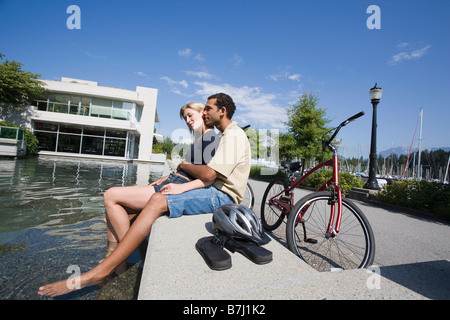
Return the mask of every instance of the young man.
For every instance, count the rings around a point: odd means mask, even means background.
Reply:
[[[150,233],[154,221],[168,211],[170,217],[178,217],[184,214],[191,215],[212,212],[216,208],[233,202],[238,203],[242,200],[250,169],[250,148],[248,140],[244,132],[231,119],[235,110],[234,102],[228,95],[221,93],[209,97],[204,110],[203,117],[206,124],[215,126],[223,134],[213,157],[208,165],[195,165],[182,162],[178,168],[203,181],[206,187],[189,191],[179,194],[175,194],[170,191],[170,184],[159,193],[154,193],[146,205],[114,251],[98,265],[89,271],[81,275],[76,279],[70,279],[75,283],[79,283],[78,287],[68,288],[66,281],[62,281],[40,287],[38,294],[52,297],[65,294],[89,286],[99,284],[118,266],[126,260]]]

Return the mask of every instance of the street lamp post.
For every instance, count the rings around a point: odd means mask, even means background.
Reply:
[[[376,177],[376,163],[377,159],[376,150],[377,121],[377,106],[381,98],[382,94],[382,89],[377,86],[377,83],[375,83],[375,86],[369,91],[371,102],[373,106],[372,130],[371,137],[371,146],[369,160],[369,175],[368,180],[364,186],[365,189],[372,189],[376,190],[380,189]]]

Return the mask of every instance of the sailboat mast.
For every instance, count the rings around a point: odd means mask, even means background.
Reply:
[[[446,171],[443,182],[445,183],[448,173],[450,162],[450,154],[449,157],[447,165]],[[450,181],[450,177],[449,180],[447,181]]]
[[[422,127],[423,113],[423,109],[421,109],[420,112],[420,125],[419,140],[419,144],[418,163],[418,174],[417,176],[420,181],[422,179],[421,160],[422,139]]]

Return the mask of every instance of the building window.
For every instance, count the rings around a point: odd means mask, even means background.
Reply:
[[[126,140],[114,139],[110,138],[106,138],[105,143],[105,148],[104,155],[113,156],[118,156],[123,157],[125,156],[125,152]]]
[[[68,113],[68,106],[70,97],[67,95],[54,94],[50,94],[49,97],[48,111],[52,112],[63,113]]]
[[[112,100],[105,99],[101,98],[94,98],[93,97],[92,102],[91,116],[96,117],[111,118]]]
[[[58,145],[57,152],[80,153],[80,144],[81,136],[77,135],[76,135],[59,134],[58,139]]]
[[[56,141],[57,135],[56,133],[42,132],[35,131],[35,135],[39,142],[38,149],[38,150],[43,151],[50,151],[54,152],[56,149]]]
[[[86,154],[103,155],[103,146],[104,138],[87,136],[83,136],[83,140],[81,153]]]
[[[46,151],[69,153],[82,154],[100,155],[120,157],[130,157],[126,150],[130,144],[127,141],[127,130],[93,128],[63,124],[54,124],[39,122],[34,122],[34,132],[39,141],[39,150]]]

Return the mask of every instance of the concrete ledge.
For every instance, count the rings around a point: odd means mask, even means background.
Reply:
[[[365,201],[369,199],[376,199],[376,195],[378,194],[379,190],[372,190],[361,188],[353,188],[349,191],[348,196],[348,198],[357,200],[361,201]]]
[[[256,265],[238,253],[230,253],[232,260],[232,268],[224,271],[214,271],[209,268],[195,248],[195,244],[200,237],[211,236],[211,214],[192,216],[185,216],[175,219],[164,217],[158,219],[153,225],[148,247],[138,296],[139,300],[160,299],[225,299],[229,300],[238,299],[260,300],[269,299],[275,300],[298,299],[427,299],[421,295],[385,278],[365,269],[319,273],[293,254],[275,239],[264,247],[273,252],[273,261],[265,265]]]

